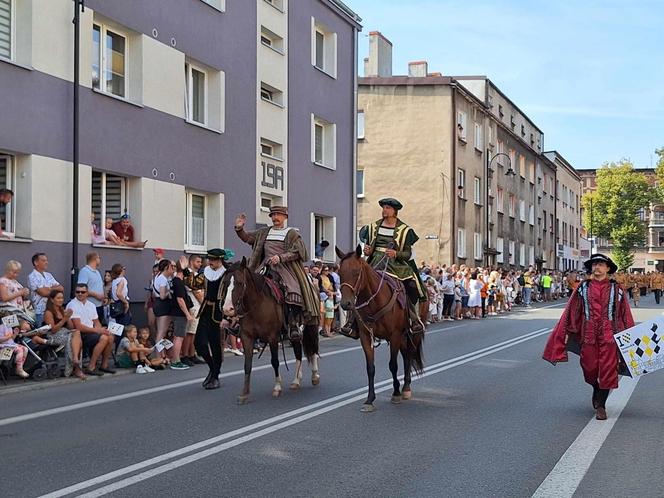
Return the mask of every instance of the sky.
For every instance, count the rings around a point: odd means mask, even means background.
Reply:
[[[359,50],[360,75],[363,75],[362,59],[368,55],[368,32],[379,31],[393,43],[393,74],[407,74],[408,61],[428,60],[430,72],[440,72],[444,75],[487,75],[544,133],[544,150],[556,150],[577,169],[598,168],[605,162],[629,159],[638,168],[656,166],[655,148],[664,147],[664,0],[481,0],[477,1],[419,0],[346,0],[347,4],[363,19]]]

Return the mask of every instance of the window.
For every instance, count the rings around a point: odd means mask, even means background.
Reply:
[[[261,155],[270,157],[271,158],[279,160],[283,160],[283,145],[265,138],[261,138],[260,141],[261,151]]]
[[[519,172],[521,177],[524,178],[526,177],[526,169],[525,156],[521,155],[519,157]]]
[[[311,150],[312,162],[317,165],[332,169],[336,169],[336,125],[316,116],[312,114],[311,117],[312,121],[311,130]]]
[[[474,143],[475,149],[479,150],[477,151],[482,151],[483,147],[482,134],[482,128],[480,124],[476,123],[474,125],[474,132],[475,130],[474,139]]]
[[[185,72],[186,78],[185,82],[186,94],[185,107],[186,115],[186,119],[200,124],[207,125],[207,75],[205,71],[189,63],[185,63]]]
[[[278,105],[283,107],[283,92],[280,90],[264,82],[261,82],[261,99],[267,102]]]
[[[515,242],[513,241],[509,241],[509,264],[513,265],[514,263],[515,265]]]
[[[519,217],[520,221],[525,222],[526,220],[525,205],[525,201],[523,200],[519,200]]]
[[[360,198],[364,198],[364,170],[360,169],[356,169],[356,183],[357,197]]]
[[[186,200],[186,247],[191,250],[205,250],[207,241],[206,231],[207,199],[206,195],[188,192]]]
[[[311,42],[312,58],[312,65],[336,79],[337,67],[337,34],[333,32],[317,21],[312,16],[312,38]]]
[[[496,154],[500,154],[504,153],[504,142],[499,140],[498,139],[496,146]],[[500,155],[497,160],[498,166],[504,166],[504,156]]]
[[[515,194],[509,194],[508,203],[508,215],[513,218],[515,217],[516,207],[516,199],[514,195]]]
[[[467,117],[464,112],[459,111],[457,114],[457,133],[458,139],[464,142],[466,141],[466,129]]]
[[[310,254],[317,259],[321,259],[327,261],[335,261],[336,231],[336,218],[334,217],[312,214],[311,223],[311,250]],[[324,240],[329,241],[329,246],[324,251],[322,255],[316,253],[317,245]],[[318,248],[320,252],[323,248]]]
[[[126,95],[125,83],[126,75],[126,37],[109,29],[102,25],[94,23],[93,28],[92,78],[92,88],[124,98]]]
[[[261,25],[261,29],[260,40],[262,45],[272,49],[277,52],[283,55],[284,51],[284,42],[283,38],[272,31]]]
[[[510,161],[509,168],[512,168],[513,170],[517,168],[516,159],[516,153],[513,149],[509,149],[508,154]]]
[[[528,247],[528,263],[529,265],[533,265],[535,264],[535,260],[534,247],[530,245]]]
[[[554,215],[552,214],[550,214],[550,223],[549,228],[551,233],[555,232],[554,231]]]
[[[530,183],[534,184],[535,182],[535,164],[534,162],[530,162],[529,165],[529,179]]]
[[[547,226],[547,213],[545,209],[543,212],[543,231],[546,232]]]
[[[283,0],[264,0],[268,3],[276,8],[281,11],[283,11]]]
[[[365,115],[363,110],[359,110],[361,111],[358,111],[357,120],[357,139],[361,140],[365,138]]]
[[[273,204],[273,198],[265,194],[261,196],[261,211],[265,212],[269,212]]]
[[[15,22],[14,17],[13,4],[13,0],[0,0],[0,56],[9,59],[13,59],[13,26]]]
[[[474,181],[474,203],[478,205],[482,205],[482,198],[481,179],[475,176]]]
[[[497,190],[497,212],[499,213],[503,213],[504,211],[504,192],[503,188],[499,187]]]
[[[548,176],[548,191],[551,197],[553,198],[554,194],[554,178],[550,176],[549,178]]]
[[[525,266],[525,245],[524,243],[520,243],[519,246],[519,265],[524,266]]]
[[[14,189],[14,166],[13,157],[5,155],[0,155],[0,188],[4,188],[12,190]],[[2,231],[8,234],[13,234],[15,230],[15,211],[14,207],[15,201],[15,197],[7,205],[0,205],[0,227]]]
[[[528,220],[530,225],[534,225],[534,205],[529,205],[529,209]]]
[[[459,228],[457,231],[457,257],[462,258],[466,258],[466,248],[465,229]]]
[[[105,220],[110,217],[114,222],[119,220],[122,215],[127,212],[126,198],[127,184],[127,178],[113,174],[96,171],[92,171],[92,212],[95,216],[95,223],[101,228],[102,236],[105,230]]]
[[[474,233],[474,259],[477,260],[482,260],[483,254],[482,241],[482,237],[480,233]]]
[[[493,135],[493,128],[492,124],[489,124],[488,129],[488,141],[489,145],[490,145],[494,144]]]
[[[500,237],[499,236],[496,240],[496,252],[498,253],[496,256],[496,262],[500,264],[504,264],[504,253],[503,255],[504,247],[504,239]]]
[[[463,199],[465,199],[465,171],[461,169],[457,169],[457,188],[458,196]]]

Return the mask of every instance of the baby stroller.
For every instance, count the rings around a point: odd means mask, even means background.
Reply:
[[[50,330],[50,326],[46,325],[37,329],[19,334],[15,340],[18,343],[26,347],[28,352],[23,368],[35,380],[43,380],[47,378],[51,379],[59,377],[62,371],[59,358],[54,347],[47,345],[40,345],[33,343],[30,339],[32,336],[42,334]]]

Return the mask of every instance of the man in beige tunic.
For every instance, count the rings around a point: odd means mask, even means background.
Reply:
[[[242,214],[238,215],[235,222],[235,230],[239,238],[246,243],[252,246],[253,251],[248,263],[248,269],[258,272],[267,268],[271,272],[279,276],[285,289],[285,300],[288,308],[287,319],[288,332],[291,339],[301,338],[300,326],[309,322],[318,323],[320,305],[318,294],[310,283],[304,270],[304,262],[308,260],[308,254],[304,243],[297,229],[285,226],[288,216],[288,208],[281,206],[272,206],[269,216],[274,226],[259,229],[253,232],[245,232],[246,215]]]

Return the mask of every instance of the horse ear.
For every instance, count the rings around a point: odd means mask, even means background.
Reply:
[[[335,250],[336,254],[339,259],[342,259],[347,255],[341,251],[338,247],[338,246],[335,245]]]
[[[358,258],[362,257],[362,248],[360,244],[358,244],[356,248],[355,253]]]

